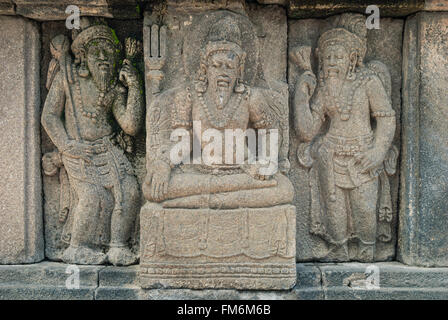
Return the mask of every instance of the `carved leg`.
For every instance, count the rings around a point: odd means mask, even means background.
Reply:
[[[374,260],[374,253],[376,237],[377,220],[377,216],[376,212],[377,208],[378,190],[378,179],[366,183],[351,191],[350,196],[352,210],[353,224],[355,234],[358,236],[359,242],[357,260],[364,262],[369,262]]]
[[[349,209],[347,204],[348,191],[335,186],[334,191],[335,198],[333,199],[325,198],[326,212],[326,226],[328,234],[334,243],[330,245],[329,260],[346,261],[349,259],[348,250],[348,217]]]
[[[98,245],[94,239],[96,238],[97,225],[100,221],[99,217],[101,208],[100,203],[101,199],[107,199],[107,191],[102,187],[91,184],[74,179],[69,182],[72,183],[79,199],[74,211],[74,217],[72,233],[70,245],[65,251],[62,258],[64,262],[68,263],[85,264],[102,264],[106,262],[106,256]]]
[[[111,224],[111,237],[110,248],[107,255],[108,255],[109,262],[115,265],[129,265],[135,263],[137,259],[136,255],[132,253],[129,247],[128,242],[132,234],[136,219],[137,213],[140,207],[140,196],[139,187],[136,178],[133,176],[126,176],[122,183],[123,196],[122,203],[122,211],[113,210]]]
[[[277,175],[275,178],[277,182],[275,187],[247,190],[242,190],[238,191],[196,195],[175,199],[168,200],[163,203],[163,208],[200,208],[223,209],[248,208],[259,208],[291,203],[294,196],[294,189],[289,179],[282,175]]]

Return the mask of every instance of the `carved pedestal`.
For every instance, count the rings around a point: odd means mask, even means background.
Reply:
[[[223,210],[201,209],[165,209],[156,204],[148,203],[141,209],[141,258],[139,276],[142,288],[167,287],[202,289],[207,288],[264,289],[290,289],[295,285],[296,279],[295,250],[295,206],[285,205],[267,208]]]

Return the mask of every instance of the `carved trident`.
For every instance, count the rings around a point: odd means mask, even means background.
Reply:
[[[143,34],[145,39],[149,39],[149,41],[145,41],[144,50],[146,73],[147,80],[150,85],[152,95],[160,92],[160,84],[162,79],[164,75],[161,70],[165,64],[166,58],[166,26],[161,26],[154,24],[152,25],[145,25],[143,29]]]

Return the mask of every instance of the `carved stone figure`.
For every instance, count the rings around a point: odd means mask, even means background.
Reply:
[[[140,203],[139,187],[131,165],[124,153],[131,150],[131,136],[136,135],[141,126],[144,111],[141,90],[137,72],[130,61],[138,50],[138,43],[131,39],[126,39],[126,59],[120,64],[121,45],[113,31],[106,25],[82,17],[81,30],[74,30],[72,43],[63,35],[56,36],[51,42],[51,49],[53,60],[50,64],[47,81],[49,91],[42,113],[42,125],[57,148],[56,152],[45,154],[43,160],[44,172],[51,175],[57,174],[57,168],[61,168],[59,173],[61,185],[60,220],[64,225],[62,240],[69,244],[62,257],[63,262],[81,264],[101,264],[109,262],[115,265],[128,265],[137,262],[137,256],[130,250],[129,245]],[[70,52],[70,48],[75,57],[73,62]]]
[[[193,35],[196,39],[186,37],[184,50],[187,72],[195,68],[192,79],[188,79],[183,87],[166,90],[155,96],[147,115],[147,174],[143,189],[147,202],[141,213],[141,283],[144,288],[161,283],[168,286],[202,288],[206,287],[261,288],[288,288],[295,283],[295,210],[291,204],[294,194],[293,186],[284,174],[289,169],[287,130],[288,114],[287,99],[277,91],[248,84],[256,75],[258,54],[255,34],[248,18],[242,15],[219,11],[203,17]],[[236,147],[226,154],[229,141],[225,139],[223,151],[218,147],[211,153],[207,153],[211,145],[206,135],[213,131],[215,143],[219,136],[226,137],[226,130],[245,132],[250,129],[277,129],[281,134],[268,151],[271,155],[278,141],[278,158],[272,158],[265,164],[236,161],[239,143],[246,151],[243,159],[247,160],[251,153],[245,139],[236,142]],[[182,163],[175,163],[172,158],[175,143],[169,138],[176,130],[191,138],[193,149],[184,154]],[[146,63],[151,64],[150,56],[158,56],[145,51]],[[153,92],[155,86],[147,83],[147,87]],[[200,32],[204,26],[211,26],[204,32]],[[269,172],[268,167],[280,168]],[[259,141],[258,146],[269,147]],[[153,72],[154,68],[148,68],[147,72]]]
[[[362,15],[344,14],[340,19],[337,26],[323,33],[319,38],[317,52],[319,64],[317,76],[312,72],[310,59],[311,47],[298,47],[293,52],[291,57],[303,71],[296,84],[294,100],[295,126],[299,135],[306,143],[299,145],[298,154],[299,162],[310,169],[311,205],[310,223],[311,233],[325,239],[329,247],[328,260],[339,261],[355,260],[364,262],[373,261],[376,241],[389,242],[391,238],[392,207],[388,175],[394,175],[398,150],[391,145],[396,127],[395,112],[391,106],[390,92],[391,81],[387,67],[379,61],[371,61],[365,65],[363,60],[366,52],[366,34],[365,19]]]

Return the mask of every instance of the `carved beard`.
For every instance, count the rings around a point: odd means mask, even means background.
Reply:
[[[95,68],[97,69],[92,72],[91,71],[92,77],[92,78],[97,88],[102,92],[107,92],[110,87],[112,81],[111,81],[113,77],[113,71],[108,69],[106,70],[98,68]]]
[[[215,82],[211,82],[207,88],[208,94],[210,100],[208,101],[213,101],[218,108],[218,109],[222,109],[226,106],[230,99],[233,93],[233,88],[231,79],[223,77],[219,77]],[[227,85],[223,84],[227,81]]]
[[[226,105],[230,99],[232,92],[232,90],[229,85],[229,87],[223,87],[217,86],[216,89],[216,96],[215,101],[219,107],[220,106],[222,108]]]
[[[329,95],[334,97],[339,96],[340,93],[344,82],[344,80],[343,78],[335,77],[329,77],[325,79],[325,84]]]

